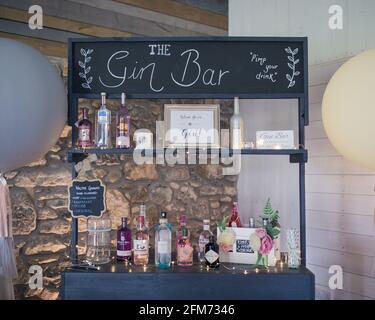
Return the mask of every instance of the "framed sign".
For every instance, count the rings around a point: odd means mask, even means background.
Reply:
[[[294,130],[284,130],[282,131],[256,131],[256,148],[259,149],[295,149],[294,140]]]
[[[180,105],[176,104],[166,104],[164,107],[164,112],[165,132],[164,147],[197,147],[220,148],[220,106],[217,104],[204,104],[200,105],[196,104],[184,104]]]
[[[234,231],[235,235],[235,241],[232,250],[228,252],[224,252],[220,250],[220,262],[236,263],[245,264],[255,264],[257,260],[257,252],[254,252],[250,245],[250,237],[256,230],[256,228],[229,228]],[[268,255],[268,262],[270,266],[275,266],[276,262],[274,247]],[[219,227],[217,230],[218,237],[220,233]]]
[[[68,209],[71,213],[73,218],[82,217],[101,217],[106,210],[105,193],[106,189],[100,180],[73,180],[71,185],[68,189],[68,195],[69,193],[68,202]]]

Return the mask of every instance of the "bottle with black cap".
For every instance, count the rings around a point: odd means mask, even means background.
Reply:
[[[216,240],[214,235],[210,235],[212,236],[209,236],[209,243],[206,244],[205,251],[205,257],[206,265],[210,268],[218,268],[220,264],[219,261],[219,247],[216,243]]]

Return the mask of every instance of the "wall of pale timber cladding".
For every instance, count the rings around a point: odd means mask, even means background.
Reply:
[[[67,210],[67,187],[71,181],[71,168],[65,159],[67,150],[70,146],[71,132],[67,126],[58,142],[43,159],[28,166],[7,175],[11,189],[14,217],[13,228],[14,228],[19,276],[16,282],[17,299],[57,299],[60,282],[60,272],[67,265],[70,236],[70,215]],[[161,210],[169,211],[169,218],[175,227],[178,213],[186,213],[195,244],[204,218],[211,217],[211,229],[215,229],[217,220],[230,213],[232,202],[236,200],[236,193],[237,176],[223,176],[221,165],[150,165],[136,166],[131,157],[104,156],[93,162],[86,161],[82,177],[102,179],[107,187],[107,204],[113,225],[113,244],[115,240],[115,230],[119,224],[121,216],[129,216],[134,228],[140,204],[145,201],[147,208],[147,216],[151,227],[156,224]],[[155,132],[155,120],[162,120],[164,103],[189,103],[193,100],[129,100],[129,108],[131,112],[133,131],[139,128],[149,128]],[[36,290],[29,289],[27,283],[29,278],[28,269],[33,264],[42,265],[44,272],[44,289]],[[233,110],[231,101],[195,100],[194,103],[221,103],[221,128],[229,128],[229,120]],[[80,233],[79,252],[85,253],[86,220],[80,219]],[[80,106],[89,106],[92,121],[94,112],[99,106],[99,101],[91,100],[82,100]],[[118,109],[118,102],[109,100],[108,105],[113,110]],[[152,229],[150,237],[154,237]]]

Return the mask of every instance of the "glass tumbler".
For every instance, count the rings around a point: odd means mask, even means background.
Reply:
[[[104,215],[100,218],[88,218],[87,223],[87,244],[86,259],[90,262],[94,264],[104,264],[109,262],[111,257],[111,221],[108,215]]]

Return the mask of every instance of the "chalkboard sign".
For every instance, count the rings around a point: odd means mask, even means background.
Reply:
[[[100,180],[73,180],[72,184],[69,188],[69,210],[73,217],[100,217],[106,209],[105,202],[105,187]]]
[[[275,96],[300,96],[305,94],[305,72],[307,63],[306,52],[306,38],[248,38],[232,37],[218,38],[168,38],[92,39],[70,39],[69,70],[70,93],[78,95],[98,94],[103,91],[112,94],[126,93],[131,97],[153,97],[157,98],[178,97],[227,97],[251,95]]]
[[[248,240],[243,240],[238,239],[237,241],[236,239],[236,252],[239,253],[254,253],[250,245],[250,241]]]

